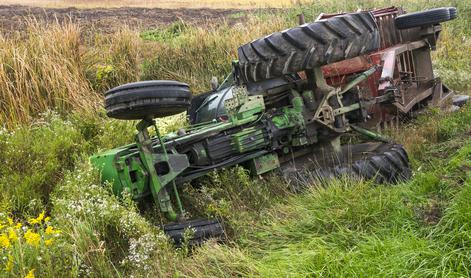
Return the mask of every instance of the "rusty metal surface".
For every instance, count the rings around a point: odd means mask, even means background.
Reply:
[[[380,34],[381,41],[380,43],[381,45],[380,49],[384,49],[392,46],[402,42],[402,33],[395,27],[394,20],[397,16],[403,14],[404,12],[402,8],[392,7],[387,8],[374,10],[371,11],[375,18]]]
[[[370,10],[376,21],[380,34],[380,48],[375,52],[368,55],[353,58],[324,66],[322,69],[329,85],[336,86],[342,86],[355,75],[373,66],[377,66],[377,71],[366,80],[360,84],[358,88],[367,99],[383,95],[389,91],[394,90],[396,103],[387,107],[381,104],[375,105],[370,112],[377,121],[379,127],[398,120],[397,112],[408,113],[418,104],[436,95],[441,99],[449,94],[443,94],[441,82],[434,77],[430,52],[433,48],[430,44],[430,38],[437,39],[440,29],[437,25],[434,29],[420,28],[414,28],[399,30],[395,27],[394,18],[405,13],[402,8],[394,7],[387,8]],[[318,20],[335,16],[343,13],[323,14],[319,15]]]
[[[394,89],[396,102],[391,108],[380,104],[375,105],[371,112],[380,124],[385,121],[390,121],[396,118],[397,110],[403,113],[407,113],[412,110],[414,106],[432,95],[441,95],[441,85],[437,87],[433,73],[430,52],[430,48],[426,40],[422,36],[419,29],[397,30],[393,20],[398,16],[405,13],[402,8],[388,7],[389,8],[371,10],[379,29],[381,41],[379,51],[367,55],[327,65],[322,68],[328,84],[335,86],[343,85],[355,75],[375,65],[378,69],[370,78],[359,85],[359,89],[366,98],[373,98],[384,94]],[[318,19],[328,18],[339,14],[321,14]]]

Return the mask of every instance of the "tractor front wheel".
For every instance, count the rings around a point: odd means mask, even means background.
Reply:
[[[105,108],[109,117],[118,119],[133,120],[137,120],[145,118],[156,118],[168,116],[180,113],[185,111],[189,108],[191,101],[191,93],[187,84],[175,81],[159,80],[155,81],[143,81],[121,85],[106,92],[105,97]]]

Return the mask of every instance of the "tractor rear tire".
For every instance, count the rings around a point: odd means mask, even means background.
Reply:
[[[191,101],[191,93],[187,84],[175,81],[160,80],[156,81],[144,81],[126,84],[117,87],[110,90],[105,93],[105,108],[109,117],[118,119],[135,120],[146,118],[155,118],[168,116],[180,113],[185,111],[189,108]]]
[[[398,29],[406,29],[425,26],[433,25],[454,19],[457,15],[456,7],[443,7],[441,8],[437,8],[424,11],[417,12],[404,14],[399,16],[395,18],[395,24]]]
[[[339,165],[334,167],[332,172],[337,176],[347,174],[367,179],[374,179],[376,183],[397,183],[407,180],[412,176],[407,153],[403,146],[398,144],[384,143],[380,143],[377,148],[370,152],[366,152],[362,154],[363,157],[349,165]]]
[[[382,184],[393,184],[408,180],[411,176],[411,171],[408,156],[406,151],[402,145],[390,143],[371,142],[361,144],[342,146],[342,155],[330,153],[319,153],[311,155],[318,160],[312,164],[312,158],[304,158],[304,161],[310,161],[310,165],[306,164],[298,171],[292,172],[285,176],[288,180],[292,181],[296,184],[308,184],[314,181],[334,178],[344,176],[369,180],[373,180],[377,183]],[[295,161],[298,166],[302,161]]]
[[[208,239],[213,238],[222,240],[225,235],[224,229],[222,223],[216,220],[200,219],[195,220],[191,220],[180,223],[164,225],[163,229],[166,235],[172,240],[176,247],[181,247],[185,242],[187,240],[188,245],[191,246],[199,245]],[[192,229],[193,231],[192,237],[188,239],[184,238],[186,229]]]
[[[457,9],[454,7],[449,7],[450,17],[451,20],[455,19],[457,16]]]
[[[290,74],[365,54],[377,50],[380,45],[379,31],[372,15],[368,12],[360,12],[336,16],[311,23],[307,23],[297,27],[274,33],[241,46],[238,50],[239,64],[241,77],[247,82],[256,82]]]

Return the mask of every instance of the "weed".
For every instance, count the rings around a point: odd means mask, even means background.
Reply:
[[[157,41],[161,42],[168,41],[175,41],[176,38],[181,35],[184,31],[188,29],[188,26],[184,21],[180,20],[173,23],[168,27],[167,28],[159,29],[148,30],[141,33],[140,36],[142,39],[150,41]]]
[[[45,26],[32,19],[28,23],[27,33],[20,33],[7,37],[0,34],[0,98],[0,120],[4,127],[11,128],[20,123],[25,124],[37,118],[39,114],[48,110],[54,110],[63,115],[72,110],[81,111],[97,111],[102,102],[101,92],[106,89],[124,82],[136,81],[138,76],[137,41],[126,29],[115,34],[108,38],[95,41],[84,47],[80,27],[76,24],[67,21],[62,25],[56,22]]]
[[[313,4],[298,5],[287,11],[244,14],[246,22],[232,26],[227,23],[197,27],[178,22],[165,29],[146,31],[140,34],[125,28],[112,35],[82,34],[79,25],[68,22],[43,26],[32,20],[27,33],[0,37],[0,120],[4,128],[0,132],[0,203],[1,217],[10,216],[15,223],[29,228],[17,232],[18,244],[3,230],[12,228],[7,218],[1,218],[0,241],[1,251],[0,266],[8,270],[3,275],[72,276],[165,276],[201,277],[266,276],[468,276],[471,262],[470,245],[470,145],[469,138],[471,106],[466,106],[458,113],[445,115],[435,109],[391,135],[407,147],[413,160],[414,176],[411,181],[394,187],[378,186],[366,181],[334,180],[320,187],[315,185],[296,197],[288,192],[286,184],[274,177],[263,180],[251,180],[243,169],[238,167],[217,172],[186,188],[182,196],[192,216],[200,215],[225,219],[230,239],[224,245],[211,241],[189,252],[174,250],[156,224],[160,224],[155,214],[139,215],[134,202],[125,196],[121,200],[114,197],[107,186],[102,186],[98,175],[87,163],[88,156],[97,151],[132,142],[135,122],[108,120],[101,107],[103,91],[116,85],[141,79],[174,79],[189,83],[196,94],[208,89],[212,74],[221,79],[231,71],[230,62],[237,57],[236,49],[242,43],[294,25],[298,13],[303,12],[310,21],[321,12],[350,11],[360,7],[387,6],[388,0],[350,2],[317,1]],[[438,73],[453,90],[469,91],[470,57],[469,4],[465,1],[393,1],[411,11],[433,6],[458,5],[459,18],[444,25],[434,59]],[[185,123],[185,116],[181,114],[158,122],[164,132],[172,132]],[[26,224],[30,218],[36,219],[44,209],[52,218],[51,224]],[[46,247],[48,225],[61,230],[60,237]]]
[[[73,245],[74,269],[84,271],[90,276],[115,276],[125,272],[132,276],[134,272],[145,271],[162,277],[170,269],[153,267],[153,262],[159,262],[170,267],[173,253],[165,235],[141,216],[132,202],[121,202],[112,194],[111,189],[100,185],[99,175],[96,171],[92,170],[88,164],[84,164],[80,168],[66,176],[63,183],[56,188],[52,202],[56,219],[69,243]],[[126,203],[131,205],[125,206]]]

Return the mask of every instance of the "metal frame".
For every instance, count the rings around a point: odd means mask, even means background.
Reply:
[[[369,112],[373,118],[369,123],[369,127],[374,126],[379,129],[383,127],[397,123],[398,116],[410,113],[420,106],[427,106],[429,101],[435,105],[441,105],[454,95],[443,86],[440,79],[434,76],[431,58],[431,50],[434,50],[441,29],[440,25],[421,27],[399,30],[395,27],[394,18],[404,13],[401,8],[393,7],[371,10],[379,29],[381,41],[379,50],[371,54],[327,65],[322,68],[328,84],[334,86],[341,86],[354,75],[374,66],[378,67],[376,73],[372,74],[369,79],[359,86],[364,98],[371,99],[387,95],[393,92],[394,100],[391,104],[379,103],[371,108]],[[339,14],[321,14],[318,19],[328,18]]]

